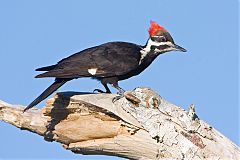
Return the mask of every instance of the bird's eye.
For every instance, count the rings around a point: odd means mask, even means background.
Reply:
[[[166,42],[166,38],[164,36],[160,36],[159,39],[160,42]]]
[[[166,38],[163,36],[154,36],[150,38],[153,39],[151,40],[158,42],[166,42]]]

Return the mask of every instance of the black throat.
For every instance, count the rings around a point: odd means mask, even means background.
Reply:
[[[145,55],[146,56],[142,57],[143,58],[139,60],[139,66],[130,72],[124,75],[120,76],[119,75],[119,80],[123,80],[133,76],[135,76],[139,74],[145,70],[155,59],[159,54],[156,53],[152,50],[151,49],[148,53],[144,53]]]
[[[159,54],[155,52],[155,51],[151,49],[141,60],[139,66],[139,68],[140,72],[141,72],[147,68],[157,57]]]

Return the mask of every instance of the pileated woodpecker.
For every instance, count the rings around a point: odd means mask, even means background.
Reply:
[[[107,84],[111,84],[115,88],[118,90],[118,94],[123,95],[124,90],[118,86],[118,81],[127,79],[131,77],[139,74],[149,66],[157,56],[163,53],[171,51],[179,51],[186,52],[185,49],[175,44],[170,34],[163,27],[152,21],[149,30],[149,38],[147,42],[144,46],[126,42],[111,42],[83,50],[59,61],[57,64],[49,66],[36,69],[36,71],[47,71],[43,73],[36,76],[36,78],[55,77],[55,82],[51,85],[39,96],[30,104],[23,110],[25,111],[31,108],[39,103],[46,98],[64,84],[69,81],[73,79],[85,77],[90,77],[99,80],[105,88],[107,93],[111,93],[110,89],[108,88]],[[95,89],[95,91],[104,92],[99,89]]]

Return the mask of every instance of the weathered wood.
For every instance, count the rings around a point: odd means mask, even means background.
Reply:
[[[32,109],[23,113],[23,106],[13,106],[0,100],[0,120],[4,121],[22,129],[25,129],[43,136],[47,141],[56,141],[62,144],[64,148],[80,154],[93,154],[112,155],[134,159],[207,159],[240,159],[240,151],[238,147],[220,133],[203,121],[198,118],[193,105],[190,106],[189,111],[186,111],[168,102],[151,90],[147,88],[136,88],[134,91],[125,93],[125,97],[112,104],[112,98],[116,95],[112,94],[89,94],[71,92],[59,93],[53,98],[49,99],[46,105],[43,109]]]

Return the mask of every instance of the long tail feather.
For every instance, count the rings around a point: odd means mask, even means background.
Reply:
[[[48,71],[53,69],[57,66],[55,65],[50,65],[52,66],[40,67],[42,68],[37,68],[36,71]]]
[[[39,96],[31,103],[25,108],[23,112],[24,112],[33,107],[39,103],[43,100],[45,99],[60,87],[68,81],[70,80],[68,79],[56,79],[56,81],[50,86]]]

